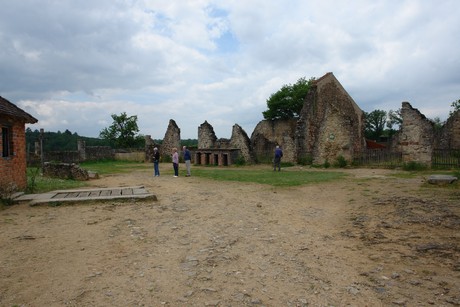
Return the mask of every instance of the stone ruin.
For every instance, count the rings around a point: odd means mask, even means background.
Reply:
[[[425,117],[419,110],[412,107],[409,102],[403,102],[401,110],[402,124],[398,133],[392,142],[396,143],[395,149],[403,153],[403,161],[415,161],[426,164],[430,164],[431,160],[434,143],[434,123]]]
[[[314,163],[321,164],[327,161],[333,162],[340,154],[346,159],[351,161],[355,153],[359,152],[365,147],[364,130],[364,114],[331,72],[313,82],[308,93],[299,119],[263,120],[256,125],[250,139],[241,127],[235,131],[235,125],[230,142],[233,148],[240,148],[245,161],[270,162],[275,148],[278,144],[283,150],[283,161],[294,163],[308,156]],[[209,149],[222,147],[223,142],[218,140],[211,125],[206,121],[199,128],[198,138],[199,148],[205,148]],[[240,142],[234,142],[237,138]]]
[[[173,148],[177,148],[178,152],[182,151],[181,150],[180,145],[180,129],[177,125],[175,121],[172,119],[170,119],[167,130],[163,139],[163,141],[161,147],[160,154],[163,159],[163,161],[169,161],[173,151]]]
[[[351,161],[356,153],[360,152],[365,147],[364,128],[364,113],[358,106],[338,81],[332,73],[328,73],[312,83],[308,93],[297,124],[296,134],[297,154],[298,159],[306,155],[311,156],[313,163],[322,164],[327,161],[332,162],[339,156],[343,156],[346,160]]]
[[[326,74],[312,83],[301,111],[299,119],[275,120],[262,120],[256,126],[250,138],[242,128],[237,124],[233,126],[231,139],[218,139],[212,126],[206,121],[198,127],[198,148],[192,157],[197,164],[225,165],[233,164],[240,156],[247,162],[267,162],[271,161],[274,149],[278,144],[283,150],[283,161],[294,163],[307,160],[315,164],[332,163],[340,156],[350,162],[358,155],[366,149],[366,140],[364,135],[365,121],[364,113],[331,72]],[[388,149],[401,152],[404,162],[415,161],[426,164],[431,163],[433,149],[460,149],[460,110],[453,113],[440,131],[435,131],[434,124],[416,109],[407,102],[402,102],[401,114],[403,121],[399,131],[392,139]],[[162,148],[163,154],[171,152],[172,148],[180,146],[180,130],[172,119],[167,130]]]
[[[198,127],[198,148],[194,153],[195,159],[195,163],[207,165],[222,165],[224,166],[234,164],[240,156],[247,162],[253,162],[253,160],[250,141],[245,131],[240,126],[236,124],[233,126],[231,139],[226,139],[224,138],[218,139],[215,134],[213,127],[206,121]]]

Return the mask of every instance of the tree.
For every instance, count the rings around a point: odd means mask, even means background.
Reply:
[[[314,77],[307,81],[305,77],[301,77],[295,84],[283,85],[282,88],[275,93],[271,94],[267,102],[268,110],[262,112],[265,119],[273,120],[274,119],[286,119],[299,117],[303,106],[306,95],[310,87],[311,82],[315,80]]]
[[[453,102],[452,102],[451,106],[454,110],[449,112],[449,116],[452,116],[455,112],[460,110],[460,99],[457,100]]]
[[[100,138],[110,141],[110,143],[119,148],[130,148],[135,146],[138,142],[139,137],[136,135],[139,130],[137,123],[137,115],[129,116],[124,112],[119,115],[113,114],[111,115],[113,122],[111,126],[103,129],[100,133]]]
[[[385,124],[387,121],[387,112],[382,110],[375,110],[369,113],[365,112],[366,123],[365,126],[365,137],[374,140],[378,140],[382,134],[384,130]]]

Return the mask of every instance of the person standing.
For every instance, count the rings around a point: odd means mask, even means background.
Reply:
[[[160,156],[157,146],[156,148],[155,146],[153,155],[154,171],[154,176],[156,177],[160,176],[159,168],[159,164]]]
[[[276,146],[274,160],[274,172],[278,166],[278,171],[280,171],[280,167],[281,159],[283,155],[282,149],[278,146]]]
[[[186,165],[187,177],[191,176],[191,154],[189,150],[188,150],[186,146],[183,146],[183,150],[185,165]]]
[[[174,177],[178,177],[179,158],[178,151],[177,153],[177,148],[173,148],[172,160],[173,164],[174,173]]]

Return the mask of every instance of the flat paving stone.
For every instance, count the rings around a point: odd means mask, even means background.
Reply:
[[[432,175],[428,178],[428,182],[431,184],[440,184],[438,185],[446,184],[450,184],[458,180],[458,178],[453,176],[447,175]]]
[[[36,205],[45,203],[62,202],[73,202],[97,200],[126,199],[130,198],[133,199],[151,199],[155,201],[157,200],[156,196],[147,191],[144,186],[135,186],[133,187],[122,187],[89,189],[73,190],[63,190],[55,191],[39,194],[25,194],[19,195],[13,200],[16,202],[29,202],[30,205]]]

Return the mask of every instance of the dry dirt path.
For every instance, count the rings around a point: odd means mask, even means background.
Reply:
[[[401,179],[391,176],[396,171],[380,170],[349,170],[349,179],[338,182],[289,188],[276,188],[264,185],[214,181],[193,177],[152,176],[151,171],[138,171],[127,174],[105,177],[89,182],[94,187],[106,187],[143,185],[151,192],[157,195],[158,201],[84,203],[58,207],[17,205],[0,212],[0,306],[455,306],[460,304],[460,226],[459,189],[427,186],[422,178]]]

